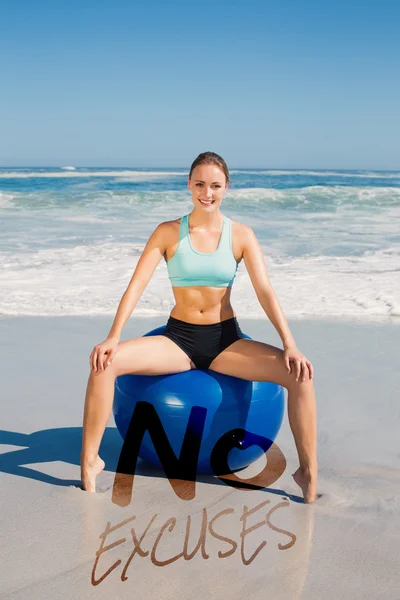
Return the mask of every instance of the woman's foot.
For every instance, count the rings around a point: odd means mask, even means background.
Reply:
[[[311,503],[316,499],[317,495],[317,469],[312,471],[308,469],[302,469],[299,467],[296,472],[292,475],[295,482],[299,485],[302,490],[304,499],[304,503]]]
[[[99,473],[104,469],[105,465],[104,461],[98,456],[97,456],[95,460],[91,462],[85,461],[81,462],[81,475],[82,487],[84,491],[95,493],[96,491],[96,478]]]

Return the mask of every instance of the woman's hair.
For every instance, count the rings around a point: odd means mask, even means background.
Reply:
[[[226,184],[230,183],[229,173],[227,165],[223,158],[219,155],[211,151],[207,151],[198,155],[196,159],[193,162],[191,166],[189,176],[190,180],[194,169],[198,166],[202,164],[212,164],[216,166],[222,170],[226,178]]]

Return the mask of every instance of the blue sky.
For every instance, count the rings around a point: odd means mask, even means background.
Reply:
[[[230,167],[400,169],[400,3],[396,1],[323,1],[192,0],[66,1],[20,0],[16,2],[1,2],[0,41],[0,166],[51,165],[186,167],[200,151],[212,150],[223,155]]]

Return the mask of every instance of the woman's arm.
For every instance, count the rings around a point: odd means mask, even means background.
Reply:
[[[120,301],[108,338],[119,339],[123,328],[130,316],[160,261],[165,254],[168,243],[168,234],[170,231],[169,223],[165,222],[158,225],[150,237],[141,255],[129,284]]]
[[[242,225],[242,240],[243,258],[258,299],[265,312],[280,336],[285,349],[297,347],[281,307],[278,301],[269,279],[267,269],[262,251],[253,230],[249,226]]]
[[[263,255],[255,234],[251,228],[242,225],[242,251],[246,267],[260,303],[268,317],[278,332],[284,345],[283,358],[288,372],[292,373],[291,362],[295,365],[294,373],[297,381],[300,380],[305,381],[313,378],[313,367],[311,363],[297,348],[285,317],[269,280],[267,269]]]

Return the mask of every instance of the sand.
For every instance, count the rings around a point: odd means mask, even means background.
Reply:
[[[210,600],[241,597],[287,599],[400,599],[400,480],[398,431],[400,421],[398,352],[400,332],[398,325],[336,321],[294,321],[289,323],[299,348],[314,364],[318,414],[319,500],[312,505],[304,505],[291,475],[297,467],[297,455],[286,415],[276,441],[288,462],[284,474],[265,490],[237,490],[210,476],[199,476],[195,486],[195,496],[191,501],[179,499],[164,474],[140,461],[135,479],[131,505],[122,508],[111,501],[114,476],[122,441],[111,417],[100,449],[107,468],[98,478],[98,494],[87,494],[79,488],[79,460],[84,392],[88,374],[88,357],[94,344],[104,339],[110,326],[110,318],[24,318],[0,319],[2,382],[2,422],[0,434],[0,500],[1,518],[0,547],[0,598],[29,599],[149,598],[194,600],[206,595]],[[268,321],[239,319],[243,330],[253,337],[279,346],[280,339]],[[125,328],[124,339],[141,335],[165,320],[132,318]],[[189,521],[190,529],[186,554],[182,554]],[[115,529],[102,536],[108,526]],[[139,546],[134,553],[134,538]]]

